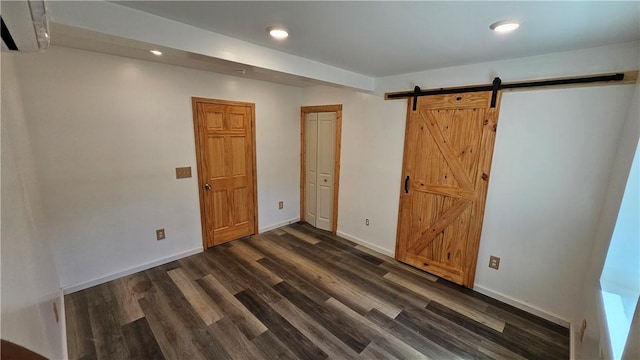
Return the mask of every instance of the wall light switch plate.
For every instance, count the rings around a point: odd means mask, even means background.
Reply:
[[[177,167],[176,170],[176,179],[187,178],[191,178],[192,176],[191,167]]]

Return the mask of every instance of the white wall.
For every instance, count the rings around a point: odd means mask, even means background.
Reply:
[[[2,94],[1,119],[1,240],[1,320],[2,338],[31,349],[36,352],[55,359],[63,358],[66,351],[62,322],[59,324],[54,321],[53,306],[54,301],[60,310],[60,316],[64,316],[58,276],[50,246],[50,237],[42,218],[42,210],[38,182],[36,178],[31,146],[31,140],[26,130],[26,119],[23,112],[24,104],[19,92],[15,74],[13,57],[3,53],[1,62]]]
[[[475,285],[511,297],[558,315],[567,320],[572,320],[582,292],[582,280],[588,264],[595,228],[606,190],[609,176],[632,92],[633,85],[599,87],[506,93],[503,98],[486,209]],[[490,254],[501,257],[501,271],[495,271],[487,267]]]
[[[608,179],[632,91],[632,85],[504,93],[476,277],[476,289],[531,310],[540,309],[542,314],[563,322],[574,321],[582,302],[582,282],[588,265],[595,227],[605,195]],[[406,109],[406,100],[384,101],[381,97],[325,87],[304,88],[303,105],[343,103],[342,169],[340,183],[339,233],[367,242],[386,253],[394,253]],[[496,75],[506,81],[637,69],[638,43],[629,43],[594,49],[478,64],[377,79],[377,93],[410,89],[416,84],[424,88],[489,82]],[[502,258],[500,272],[487,268],[489,253]],[[372,219],[370,228],[363,225],[366,216]]]
[[[602,301],[600,293],[600,277],[611,239],[633,159],[640,136],[640,82],[635,87],[634,94],[630,103],[615,158],[613,162],[605,200],[602,205],[596,228],[587,271],[585,276],[582,296],[584,300],[584,306],[579,311],[578,319],[585,318],[589,325],[586,334],[586,339],[578,349],[582,354],[596,354],[600,343],[606,355],[609,349],[606,331],[606,321],[604,317]],[[638,316],[636,316],[632,328],[638,329]],[[637,349],[638,336],[628,338],[634,340]]]
[[[299,110],[301,89],[161,64],[51,46],[45,53],[12,55],[27,106],[25,112],[33,145],[46,219],[62,287],[73,290],[103,280],[202,249],[191,100],[193,96],[252,102],[256,104],[256,131],[259,225],[261,229],[284,223],[299,217]],[[192,166],[194,178],[176,180],[174,168],[182,166]],[[154,231],[165,227],[167,240],[156,241]],[[284,210],[276,209],[279,199],[285,202]]]

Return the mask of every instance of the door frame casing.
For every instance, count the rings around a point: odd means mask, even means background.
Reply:
[[[225,100],[197,97],[192,97],[192,105],[196,158],[197,170],[201,226],[203,250],[205,251],[210,247],[208,238],[207,225],[204,196],[205,196],[204,187],[207,180],[202,172],[204,168],[204,157],[201,152],[204,141],[202,137],[203,133],[198,120],[197,103],[250,107],[251,116],[250,120],[252,149],[252,162],[253,182],[254,220],[254,234],[258,234],[258,213],[257,190],[256,153],[256,138],[255,115],[255,103]]]
[[[306,143],[305,134],[305,118],[307,114],[311,113],[332,112],[336,113],[335,141],[334,156],[333,200],[332,217],[332,233],[337,234],[338,203],[340,168],[341,131],[342,125],[342,104],[335,105],[301,106],[300,115],[300,131],[301,137],[300,160],[300,217],[301,221],[305,220],[304,214],[305,204],[305,180],[306,174],[305,157],[306,153],[305,148]]]

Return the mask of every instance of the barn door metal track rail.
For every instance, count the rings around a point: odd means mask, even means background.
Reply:
[[[521,82],[503,83],[499,77],[494,78],[492,84],[461,87],[444,88],[423,90],[417,85],[413,90],[414,91],[386,93],[385,100],[391,100],[407,98],[413,98],[413,110],[416,111],[417,98],[423,96],[450,94],[473,92],[492,91],[491,107],[494,108],[496,104],[497,92],[500,90],[511,90],[531,88],[540,88],[577,86],[600,85],[612,82],[626,84],[635,83],[638,75],[638,71],[631,71],[631,72],[595,75],[580,77],[547,79]]]

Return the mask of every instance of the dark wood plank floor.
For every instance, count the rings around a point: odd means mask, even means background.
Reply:
[[[289,226],[213,248],[206,252],[65,296],[69,356],[73,359],[375,359],[569,359],[569,330],[480,294],[426,274],[366,248],[304,224],[294,224]]]

